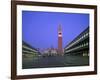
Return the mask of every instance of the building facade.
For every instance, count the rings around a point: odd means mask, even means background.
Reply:
[[[68,55],[76,55],[89,56],[89,27],[87,28],[82,32],[72,41],[64,48],[64,53]]]
[[[53,48],[48,48],[44,50],[42,56],[57,56],[57,49]]]

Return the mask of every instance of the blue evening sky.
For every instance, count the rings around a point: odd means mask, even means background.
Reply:
[[[58,29],[59,23],[62,27],[63,41],[63,48],[71,41],[77,36],[85,29],[89,26],[89,14],[75,13],[69,13],[53,12],[43,12],[27,11],[22,11],[22,40],[26,42],[30,45],[36,48],[48,48],[52,47],[57,48],[58,44]]]

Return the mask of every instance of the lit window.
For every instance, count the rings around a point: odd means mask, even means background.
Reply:
[[[84,35],[81,37],[84,38]]]
[[[85,33],[84,36],[85,38]]]
[[[82,45],[81,46],[82,48]]]
[[[88,42],[85,44],[88,45]]]
[[[84,43],[84,46],[86,46],[86,43]]]
[[[88,33],[86,33],[86,36],[88,36]]]

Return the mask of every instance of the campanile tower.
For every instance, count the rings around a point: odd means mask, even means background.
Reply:
[[[58,30],[58,53],[59,55],[63,55],[63,51],[62,44],[62,28],[60,24],[59,23]]]

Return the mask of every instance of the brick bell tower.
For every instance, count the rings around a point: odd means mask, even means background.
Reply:
[[[63,51],[62,44],[62,28],[60,24],[59,23],[58,30],[58,53],[59,55],[63,55]]]

